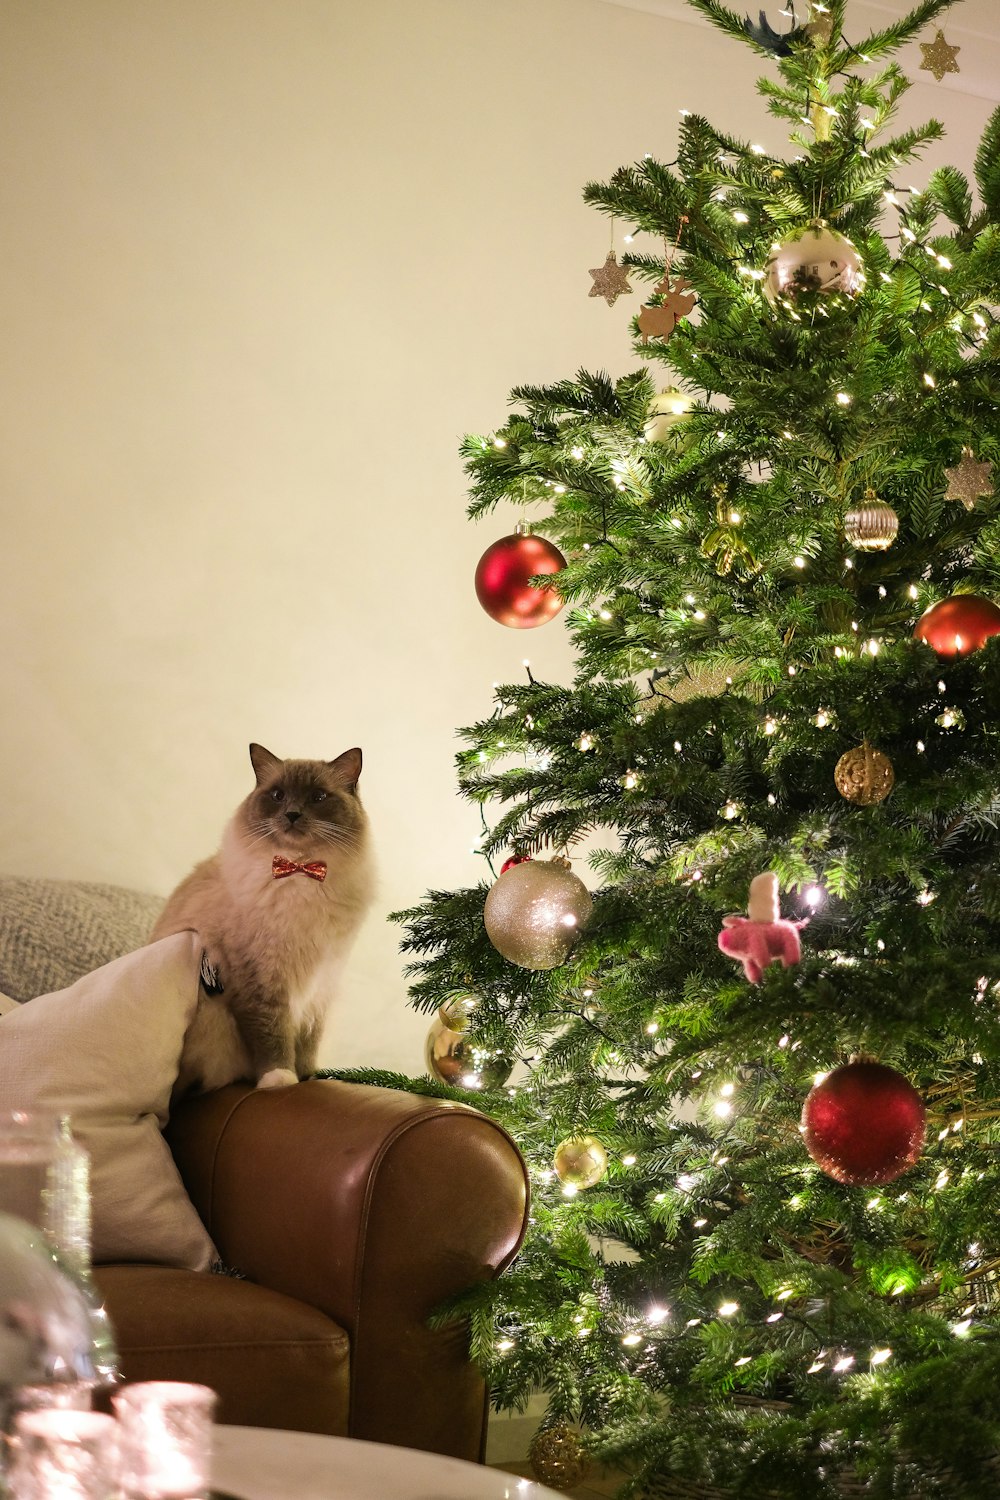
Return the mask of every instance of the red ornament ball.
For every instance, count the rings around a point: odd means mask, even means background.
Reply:
[[[802,1128],[806,1149],[825,1173],[845,1185],[878,1185],[892,1182],[919,1159],[924,1139],[926,1114],[922,1099],[909,1081],[892,1067],[873,1061],[858,1061],[836,1068],[811,1090],[803,1107]]]
[[[532,586],[529,581],[534,576],[555,574],[566,567],[566,558],[552,543],[539,536],[516,533],[494,542],[481,557],[475,573],[475,588],[480,604],[493,619],[511,628],[531,628],[545,623],[562,609],[564,601],[555,590],[542,586]]]
[[[501,866],[500,874],[503,874],[509,869],[516,865],[530,861],[531,856],[525,855],[518,855],[514,854],[507,858]]]
[[[963,594],[946,598],[933,605],[922,615],[914,630],[914,638],[924,641],[940,656],[958,657],[967,655],[981,647],[989,637],[1000,633],[1000,607],[986,597],[970,594]]]

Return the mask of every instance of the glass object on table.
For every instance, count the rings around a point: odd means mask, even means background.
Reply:
[[[72,1135],[70,1118],[40,1111],[16,1110],[0,1114],[0,1211],[21,1218],[44,1233],[62,1269],[76,1281],[91,1306],[94,1365],[98,1376],[95,1383],[109,1384],[117,1381],[117,1356],[113,1333],[91,1278],[91,1212],[89,1155]]]
[[[166,1381],[146,1381],[122,1386],[112,1399],[118,1424],[121,1487],[123,1500],[208,1500],[211,1468],[213,1420],[218,1397],[210,1387],[193,1383]]]
[[[92,1302],[81,1284],[63,1268],[42,1231],[19,1218],[0,1212],[0,1434],[7,1432],[27,1390],[41,1386],[57,1386],[76,1397],[89,1392],[102,1379],[96,1361]],[[0,1494],[4,1494],[3,1473],[7,1455],[0,1447]]]
[[[118,1500],[118,1478],[117,1440],[114,1420],[110,1416],[94,1412],[51,1407],[19,1413],[15,1421],[9,1477],[12,1500]]]

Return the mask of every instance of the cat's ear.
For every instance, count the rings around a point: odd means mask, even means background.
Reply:
[[[348,790],[354,790],[359,779],[362,767],[362,752],[360,748],[355,747],[343,753],[334,760],[327,764]]]
[[[280,769],[283,763],[280,758],[259,744],[251,743],[249,747],[249,752],[253,768],[259,785],[267,777],[273,774]]]

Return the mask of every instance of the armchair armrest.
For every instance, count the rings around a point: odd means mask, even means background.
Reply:
[[[496,1123],[469,1107],[358,1084],[316,1079],[287,1088],[260,1091],[238,1083],[178,1106],[166,1135],[189,1193],[225,1262],[257,1282],[320,1308],[348,1332],[351,1343],[351,1436],[479,1460],[485,1438],[485,1386],[467,1356],[465,1331],[458,1326],[432,1331],[426,1325],[427,1314],[450,1294],[500,1273],[517,1253],[527,1220],[527,1177],[514,1143]]]

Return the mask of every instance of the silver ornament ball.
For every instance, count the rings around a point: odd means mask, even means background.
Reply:
[[[772,253],[766,265],[763,287],[767,299],[773,304],[793,306],[817,300],[827,300],[837,295],[855,297],[861,290],[865,281],[860,254],[851,241],[821,220],[814,220],[803,229],[788,235],[772,247]]]

